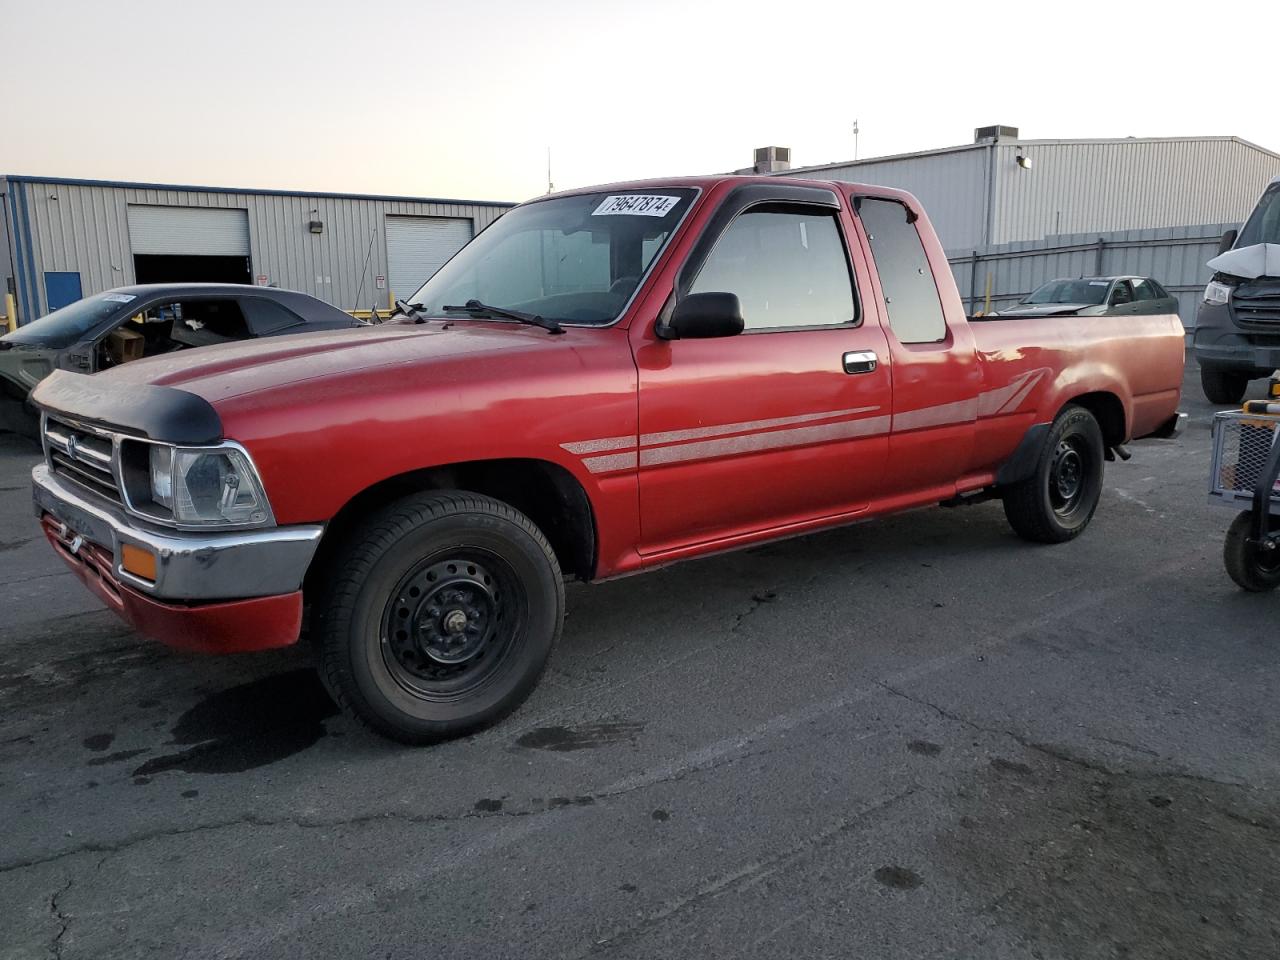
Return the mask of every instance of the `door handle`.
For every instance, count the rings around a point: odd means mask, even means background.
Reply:
[[[877,368],[878,362],[876,353],[872,351],[855,351],[844,353],[842,359],[843,369],[846,374],[859,374],[872,372]]]

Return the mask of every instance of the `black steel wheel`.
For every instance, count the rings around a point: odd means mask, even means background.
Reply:
[[[1032,475],[1011,485],[1003,491],[1003,502],[1007,518],[1016,532],[1025,539],[1045,543],[1061,543],[1081,534],[1091,520],[1101,496],[1105,450],[1101,429],[1092,413],[1083,407],[1067,405],[1051,426]]]
[[[1088,472],[1091,453],[1083,435],[1075,434],[1061,438],[1054,449],[1049,471],[1048,493],[1050,504],[1056,516],[1068,522],[1085,502],[1088,488]]]
[[[347,712],[380,734],[408,743],[428,743],[465,735],[497,721],[522,703],[535,686],[561,630],[564,605],[563,583],[554,553],[537,526],[510,506],[483,496],[452,492],[415,495],[390,505],[351,534],[332,565],[324,595],[316,601],[315,629],[327,688]]]
[[[388,670],[405,689],[424,699],[446,701],[463,697],[485,682],[501,662],[514,638],[522,633],[525,614],[523,595],[509,565],[496,554],[470,549],[447,549],[435,556],[424,559],[406,574],[387,599],[381,620],[380,640],[383,659]]]
[[[1242,589],[1252,592],[1266,592],[1280,586],[1280,548],[1268,550],[1250,541],[1254,534],[1253,516],[1249,510],[1238,515],[1229,528],[1224,544],[1224,564],[1232,580]]]

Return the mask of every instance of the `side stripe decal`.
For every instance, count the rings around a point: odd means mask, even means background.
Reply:
[[[567,442],[560,446],[569,453],[583,456],[583,464],[593,475],[794,446],[943,426],[1016,411],[1033,390],[1051,371],[1045,367],[1017,375],[1006,386],[982,392],[979,396],[899,413],[859,416],[880,411],[879,405],[645,434]],[[828,424],[812,422],[844,417]]]
[[[640,452],[640,466],[691,461],[725,455],[810,444],[830,440],[882,434],[888,431],[890,419],[888,415],[821,425],[714,439],[698,442],[645,449]]]
[[[847,417],[879,410],[879,406],[864,407],[791,416],[787,417],[744,422],[640,435],[641,446],[648,446],[735,433],[741,433],[831,418]]]

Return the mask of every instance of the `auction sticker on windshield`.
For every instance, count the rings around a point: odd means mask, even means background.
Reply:
[[[609,195],[593,212],[593,216],[628,215],[661,217],[666,216],[680,201],[680,197],[661,195]]]
[[[138,298],[134,295],[122,294],[108,294],[103,299],[108,302],[128,303]]]

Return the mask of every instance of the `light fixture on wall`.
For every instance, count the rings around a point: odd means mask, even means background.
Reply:
[[[314,209],[310,212],[312,213],[312,218],[309,223],[309,229],[312,234],[323,234],[323,223],[318,217],[318,210]]]
[[[1032,158],[1024,154],[1019,153],[1016,157],[1016,162],[1019,167],[1026,170],[1032,169],[1033,163]]]

